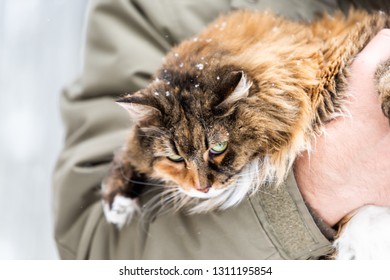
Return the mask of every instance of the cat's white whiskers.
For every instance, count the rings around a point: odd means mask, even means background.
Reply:
[[[142,214],[144,219],[146,220],[155,216],[164,214],[168,212],[173,208],[175,208],[175,203],[181,199],[178,190],[177,186],[165,187],[162,191],[155,195],[152,194],[151,199],[142,207],[143,210]],[[151,190],[152,193],[156,190]]]
[[[133,183],[137,184],[150,186],[157,187],[166,188],[166,185],[162,184],[154,183],[152,182],[138,181],[130,179],[127,181]]]
[[[123,166],[120,166],[120,169],[121,175],[126,181],[130,181],[132,179],[128,177],[125,173],[123,169]]]

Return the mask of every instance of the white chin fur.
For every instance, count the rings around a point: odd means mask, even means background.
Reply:
[[[259,163],[256,161],[251,162],[253,163],[248,164],[246,168],[241,172],[239,177],[235,184],[224,189],[218,189],[216,190],[210,189],[208,193],[200,193],[193,196],[198,198],[205,199],[198,202],[188,211],[191,213],[201,213],[216,209],[223,210],[236,205],[242,201],[247,195],[253,193],[253,191],[257,189],[259,181],[258,177],[259,175]]]
[[[374,260],[385,259],[390,260],[390,208],[374,206],[369,206],[361,207],[344,227],[338,239],[334,243],[336,250],[336,259],[341,260],[349,260],[353,259],[357,260],[361,260],[376,259]]]
[[[184,190],[181,188],[179,188],[180,191],[186,195],[190,196],[190,197],[206,199],[210,199],[217,196],[221,195],[227,189],[220,189],[210,188],[208,192],[207,193],[203,193],[194,189],[192,189],[188,191]]]

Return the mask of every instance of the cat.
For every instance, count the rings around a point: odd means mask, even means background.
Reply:
[[[339,13],[328,15],[310,23],[291,21],[269,12],[243,10],[220,16],[199,34],[183,42],[171,50],[149,86],[132,94],[126,94],[117,100],[118,104],[125,108],[136,123],[122,149],[116,153],[109,172],[102,184],[103,203],[107,220],[120,228],[130,221],[134,215],[140,212],[138,198],[144,190],[157,189],[162,189],[160,204],[171,204],[177,209],[184,209],[191,214],[232,207],[264,186],[278,187],[286,177],[296,157],[302,152],[310,149],[310,140],[322,131],[325,124],[336,117],[344,114],[343,105],[347,94],[345,90],[348,67],[356,54],[382,29],[390,26],[390,18],[383,12],[371,14],[361,11],[351,11],[347,17]],[[378,69],[378,91],[384,113],[389,117],[390,109],[390,87],[389,62]]]

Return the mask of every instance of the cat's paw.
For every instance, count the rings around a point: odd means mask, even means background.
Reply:
[[[361,260],[372,259],[386,259],[390,260],[390,208],[374,206],[365,206],[360,209],[357,212],[343,228],[339,237],[335,242],[334,245],[336,249],[336,259],[342,260],[349,259]]]
[[[118,229],[122,229],[126,224],[130,223],[134,216],[140,212],[140,208],[139,206],[138,199],[133,199],[125,197],[121,195],[116,195],[112,201],[111,205],[104,200],[102,200],[104,213],[107,221],[110,223],[115,224]]]

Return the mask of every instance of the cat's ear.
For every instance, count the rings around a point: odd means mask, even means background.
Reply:
[[[249,96],[249,90],[253,83],[247,78],[246,74],[242,71],[234,71],[223,77],[223,79],[221,83],[221,87],[223,99],[215,108],[219,115],[227,115],[231,113],[234,109],[237,102]]]
[[[130,115],[133,120],[138,123],[144,123],[160,115],[161,115],[161,111],[149,101],[147,97],[136,93],[137,94],[131,95],[127,95],[120,98],[116,100],[116,103],[125,109]]]

